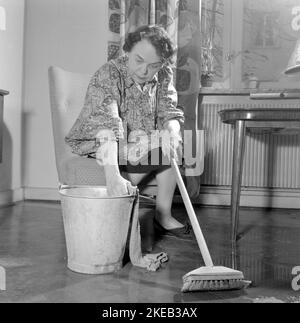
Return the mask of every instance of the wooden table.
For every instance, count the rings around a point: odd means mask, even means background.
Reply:
[[[265,128],[276,131],[276,133],[281,130],[291,129],[300,130],[300,108],[281,108],[272,109],[260,108],[255,108],[251,109],[227,109],[219,112],[222,122],[234,125],[234,144],[233,155],[232,178],[231,201],[231,239],[233,250],[236,244],[239,219],[239,214],[240,194],[243,166],[244,147],[245,140],[246,128]]]
[[[3,110],[4,96],[9,94],[9,92],[0,89],[0,164],[2,161],[2,146],[3,138],[2,140],[3,128]]]

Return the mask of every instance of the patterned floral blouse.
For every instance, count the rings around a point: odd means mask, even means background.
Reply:
[[[101,67],[92,77],[88,87],[83,108],[78,118],[65,139],[67,143],[71,146],[73,153],[81,155],[94,155],[99,145],[97,138],[98,132],[102,129],[108,129],[113,130],[117,139],[124,139],[124,134],[127,135],[132,131],[137,130],[141,130],[150,136],[151,132],[156,129],[160,130],[165,122],[171,119],[176,119],[183,124],[184,118],[182,108],[177,107],[177,93],[173,85],[173,73],[171,67],[164,67],[154,78],[151,82],[147,83],[141,88],[128,74],[128,57],[126,54],[116,59],[110,61]],[[111,105],[115,102],[117,103],[119,116],[113,115]]]

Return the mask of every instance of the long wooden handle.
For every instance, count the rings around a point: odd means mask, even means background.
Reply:
[[[184,203],[186,209],[195,235],[196,239],[206,266],[213,266],[213,262],[210,255],[208,248],[201,229],[197,218],[195,213],[184,183],[179,170],[176,160],[173,157],[171,160],[171,164],[175,174],[177,183]]]

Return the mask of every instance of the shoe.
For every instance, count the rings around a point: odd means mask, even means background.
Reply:
[[[162,235],[171,237],[176,238],[182,240],[187,240],[189,241],[194,239],[193,235],[192,234],[192,229],[191,225],[187,222],[185,223],[184,227],[180,228],[170,229],[169,230],[164,228],[155,218],[154,220],[154,225],[156,228]]]

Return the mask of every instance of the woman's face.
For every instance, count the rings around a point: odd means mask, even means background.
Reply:
[[[162,65],[161,58],[157,55],[155,47],[147,40],[143,38],[143,40],[135,44],[131,51],[128,54],[129,60],[128,65],[129,73],[136,83],[141,84],[146,82],[151,81],[156,73],[161,69]]]

